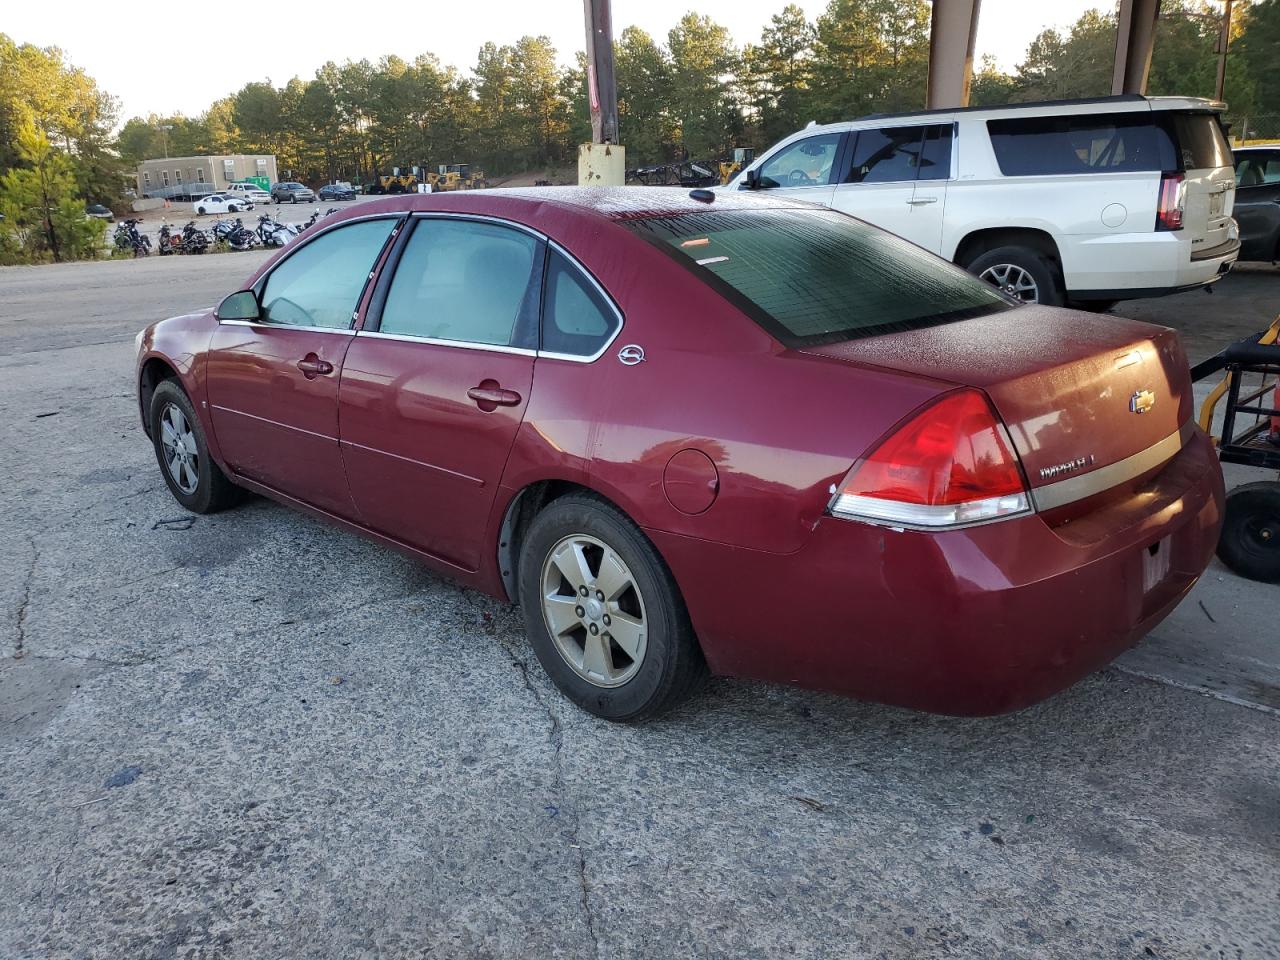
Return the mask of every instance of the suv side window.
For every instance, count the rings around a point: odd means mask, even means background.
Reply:
[[[536,315],[537,286],[534,282],[534,265],[540,265],[539,241],[525,232],[493,223],[443,218],[418,220],[401,254],[382,309],[379,331],[384,333],[498,346],[532,346],[533,319]]]
[[[396,218],[384,218],[345,225],[328,231],[302,246],[280,263],[267,277],[260,299],[262,319],[266,323],[339,329],[349,329],[369,274],[396,222]]]
[[[1147,113],[1071,115],[988,120],[986,125],[1000,170],[1006,176],[1057,175],[1145,171],[1165,171],[1181,169],[1170,133]]]
[[[797,187],[829,184],[841,137],[841,133],[819,135],[799,140],[783,148],[767,160],[760,168],[760,187]]]
[[[545,352],[591,358],[602,349],[619,325],[617,314],[597,288],[559,252],[552,250],[549,256],[543,311],[541,349]]]
[[[945,180],[950,178],[952,138],[952,124],[931,125],[859,130],[852,133],[849,168],[842,179],[843,183],[873,183],[906,182],[917,180]]]
[[[1240,155],[1235,158],[1235,178],[1238,185],[1243,187],[1280,184],[1280,151],[1270,153],[1256,152]]]

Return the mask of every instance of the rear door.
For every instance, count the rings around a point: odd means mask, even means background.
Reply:
[[[1185,201],[1182,225],[1190,242],[1192,260],[1205,256],[1230,242],[1229,227],[1234,204],[1235,184],[1232,156],[1216,114],[1206,112],[1170,111],[1165,118],[1180,156],[1184,179]]]
[[[525,412],[532,387],[543,252],[541,239],[505,223],[456,217],[420,217],[395,255],[394,270],[384,270],[366,321],[347,353],[339,396],[341,448],[353,496],[364,522],[373,529],[471,572],[479,567],[487,519],[506,460]]]
[[[868,221],[932,252],[938,252],[940,247],[947,188],[952,166],[953,124],[949,123],[863,129],[851,133],[844,166],[835,188],[832,204],[833,208]]]

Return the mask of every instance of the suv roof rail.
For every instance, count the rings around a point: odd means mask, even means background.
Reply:
[[[1054,107],[1114,103],[1128,103],[1149,101],[1148,97],[1136,94],[1110,96],[1022,102],[990,105],[931,109],[890,113],[874,113],[854,118],[859,121],[941,114],[1021,109],[1040,107]]]

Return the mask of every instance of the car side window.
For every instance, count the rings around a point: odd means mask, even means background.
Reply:
[[[922,157],[922,128],[918,126],[897,128],[867,129],[858,131],[851,152],[850,166],[843,179],[844,183],[875,183],[915,181]]]
[[[929,125],[924,128],[923,142],[917,171],[919,180],[945,180],[950,178],[953,128],[949,123],[945,125]]]
[[[259,302],[263,321],[272,324],[343,329],[349,328],[367,279],[385,242],[397,221],[393,218],[383,218],[345,225],[328,231],[302,246],[280,264],[268,276]]]
[[[455,219],[419,219],[402,252],[382,310],[379,331],[383,333],[500,346],[527,346],[536,308],[534,266],[540,263],[538,240],[525,232],[493,223]]]
[[[828,184],[841,138],[839,133],[810,137],[790,144],[768,159],[760,168],[760,187],[796,187]]]
[[[543,307],[541,348],[544,352],[584,357],[592,357],[601,350],[620,324],[617,314],[594,284],[562,254],[552,250],[548,260]]]

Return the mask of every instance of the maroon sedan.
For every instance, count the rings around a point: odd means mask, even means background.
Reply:
[[[1202,573],[1215,546],[1223,505],[1222,478],[1208,438],[1194,426],[1187,363],[1175,332],[1119,318],[1015,304],[973,276],[859,220],[786,200],[672,189],[560,189],[433,194],[375,201],[334,217],[284,250],[216,309],[158,322],[141,333],[138,378],[142,420],[173,496],[196,513],[227,508],[247,489],[299,507],[402,550],[469,586],[521,605],[536,655],[565,696],[601,717],[632,721],[670,708],[710,672],[780,681],[939,712],[988,715],[1035,703],[1109,661],[1166,616]]]

